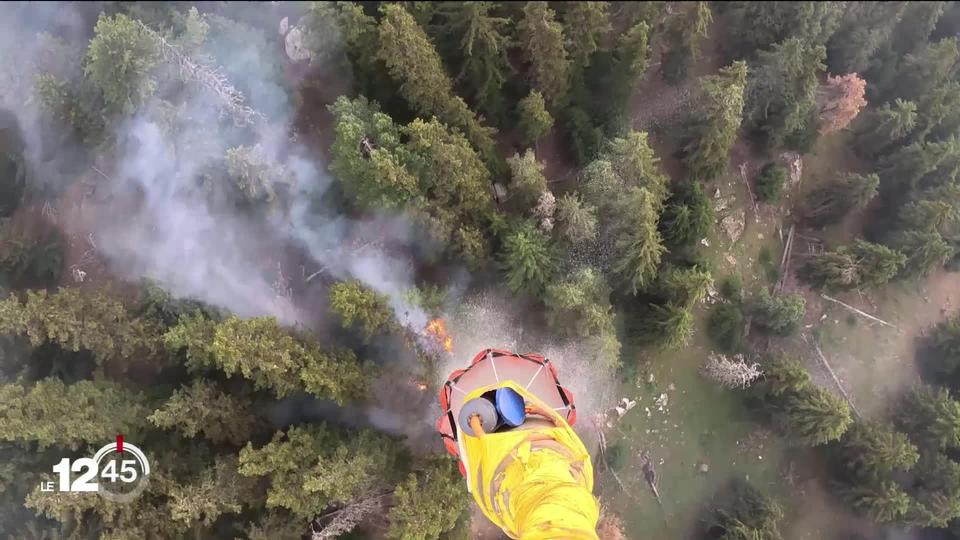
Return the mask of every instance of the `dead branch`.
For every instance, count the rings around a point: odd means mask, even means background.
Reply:
[[[746,163],[741,163],[739,166],[740,175],[747,189],[749,197],[753,207],[755,223],[759,223],[760,216],[758,204],[753,194],[751,186],[746,174]]]
[[[821,363],[826,369],[841,394],[858,420],[863,418],[830,365],[816,340],[811,338],[808,334],[803,334],[802,339],[807,343],[813,346]]]
[[[871,315],[845,303],[829,296],[825,294],[821,294],[822,298],[840,305],[850,311],[871,320],[892,328],[899,330],[898,327],[888,322]]]
[[[246,104],[244,94],[231,84],[220,67],[205,65],[196,61],[169,42],[160,34],[137,19],[136,21],[140,26],[156,43],[164,60],[178,68],[181,77],[186,81],[193,81],[219,97],[225,110],[229,112],[238,126],[251,125],[264,118],[262,114]]]
[[[795,224],[791,224],[788,234],[786,244],[785,244],[779,271],[779,278],[775,286],[774,293],[779,294],[782,290],[785,284],[787,276],[787,271],[792,254],[795,235]]]

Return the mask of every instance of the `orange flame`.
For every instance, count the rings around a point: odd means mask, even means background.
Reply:
[[[447,332],[445,323],[442,319],[439,318],[429,321],[424,330],[425,334],[433,338],[439,346],[443,348],[444,351],[451,353],[453,348],[453,342],[452,338]]]

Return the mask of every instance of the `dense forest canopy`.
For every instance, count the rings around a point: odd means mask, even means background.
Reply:
[[[17,3],[0,12],[0,386],[0,538],[498,538],[471,503],[461,475],[433,431],[438,383],[484,347],[548,354],[578,396],[579,433],[594,454],[601,538],[881,538],[960,537],[960,317],[955,312],[960,254],[960,2],[553,2]],[[143,491],[128,501],[41,489],[60,459],[88,456],[120,434],[148,454],[153,470]]]

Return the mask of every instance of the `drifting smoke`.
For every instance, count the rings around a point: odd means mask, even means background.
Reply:
[[[81,177],[96,177],[96,198],[83,202],[99,254],[106,259],[113,274],[135,281],[147,276],[176,296],[195,298],[245,316],[272,315],[287,324],[309,321],[292,301],[288,282],[293,275],[304,279],[308,264],[335,279],[355,278],[388,297],[399,318],[416,327],[426,323],[426,315],[403,300],[404,294],[412,285],[413,265],[402,249],[416,241],[401,216],[378,216],[357,222],[331,210],[318,211],[316,204],[332,183],[317,155],[298,143],[292,126],[297,112],[289,96],[298,81],[283,80],[280,69],[285,63],[279,33],[272,37],[234,21],[248,19],[249,7],[237,4],[226,17],[214,14],[205,16],[210,28],[205,46],[193,59],[219,69],[233,86],[245,93],[246,104],[266,119],[246,130],[224,129],[223,103],[208,88],[190,83],[181,91],[176,62],[162,62],[155,71],[159,96],[175,96],[172,103],[156,97],[142,107],[138,115],[110,128],[117,150],[113,156],[96,156],[97,174],[76,162],[64,185]],[[3,104],[16,112],[21,126],[28,126],[27,155],[36,171],[44,165],[38,155],[42,149],[36,103],[31,101],[35,76],[50,72],[62,80],[78,80],[79,53],[68,54],[66,45],[51,51],[51,39],[39,39],[32,29],[69,27],[79,30],[96,14],[76,12],[72,6],[48,6],[6,11],[0,17],[5,64],[1,78]],[[283,168],[288,205],[260,219],[215,194],[226,186],[202,182],[205,171],[222,168],[225,150],[241,145],[256,148],[264,162]],[[305,268],[283,268],[279,262],[292,250],[306,251],[297,259]],[[384,243],[397,247],[389,252],[379,247]]]

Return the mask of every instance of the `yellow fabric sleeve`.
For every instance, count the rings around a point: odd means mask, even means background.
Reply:
[[[581,540],[597,540],[596,525],[599,518],[599,504],[592,494],[593,472],[589,454],[573,430],[559,414],[549,410],[555,427],[515,430],[475,437],[460,431],[465,451],[462,456],[466,468],[472,496],[485,515],[511,538],[525,540],[572,539]],[[535,403],[542,409],[548,409],[539,399],[511,381],[506,381],[495,387],[509,387],[521,394],[528,403]],[[490,390],[493,386],[476,389],[467,396],[467,400],[475,398]],[[547,438],[552,444],[532,441],[537,438]]]

